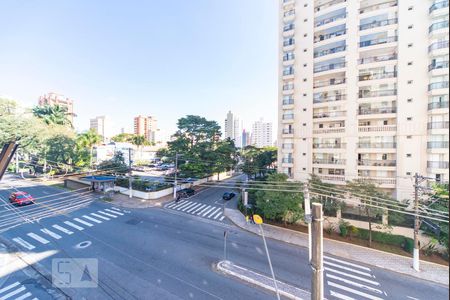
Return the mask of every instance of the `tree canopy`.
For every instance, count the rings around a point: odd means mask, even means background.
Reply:
[[[247,146],[242,150],[241,157],[243,161],[242,167],[242,171],[249,176],[255,176],[259,175],[261,177],[265,176],[269,171],[273,169],[274,164],[277,159],[277,147],[272,147],[258,148],[254,146]]]
[[[33,108],[33,114],[37,117],[41,119],[48,125],[54,124],[55,125],[65,125],[72,126],[72,124],[68,117],[67,108],[59,105],[44,105],[42,106],[37,106]]]

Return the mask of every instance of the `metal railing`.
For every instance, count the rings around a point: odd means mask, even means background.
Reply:
[[[441,121],[439,122],[428,122],[427,125],[427,129],[448,129],[449,127],[449,121]]]
[[[289,69],[291,70],[284,70],[283,72],[283,76],[295,75],[294,74],[294,69]]]
[[[359,45],[361,47],[366,47],[371,46],[388,43],[395,42],[397,42],[398,38],[397,36],[389,36],[391,37],[386,37],[377,39],[369,40],[360,42]]]
[[[285,47],[293,45],[295,45],[295,39],[289,39],[291,40],[287,40],[283,42],[283,46]]]
[[[316,149],[341,149],[345,148],[346,143],[342,143],[338,142],[340,143],[313,143],[313,148]]]
[[[449,46],[449,42],[448,40],[446,41],[439,41],[432,44],[428,47],[428,52],[432,52],[430,51],[441,49],[450,47]]]
[[[433,168],[444,169],[448,169],[449,167],[449,162],[443,161],[427,161],[427,168]]]
[[[385,149],[396,148],[396,143],[394,142],[362,142],[358,143],[358,148],[378,148]]]
[[[367,90],[360,90],[359,93],[359,98],[367,98],[376,97],[393,96],[397,95],[397,89],[391,89],[387,90],[377,90],[373,91]]]
[[[345,45],[343,46],[335,47],[333,48],[324,50],[317,52],[314,53],[314,58],[315,58],[331,54],[345,51],[346,50],[346,46]]]
[[[367,109],[361,108],[358,110],[358,115],[364,115],[377,114],[381,114],[396,113],[397,111],[396,107],[387,107],[383,108],[371,108]]]
[[[337,69],[343,68],[347,65],[346,64],[345,62],[340,62],[342,63],[337,63],[321,66],[314,67],[314,73],[324,72],[325,71]]]
[[[428,110],[444,108],[449,108],[449,103],[448,101],[445,101],[441,102],[433,102],[428,104]]]
[[[324,97],[316,98],[313,99],[313,103],[315,104],[322,103],[338,101],[346,100],[347,99],[346,94],[336,94],[336,95]]]
[[[286,128],[282,130],[282,133],[285,134],[294,134],[294,129],[293,128],[289,129],[286,129]]]
[[[292,84],[290,85],[283,85],[282,90],[285,91],[294,89],[294,85]]]
[[[397,72],[383,72],[381,73],[373,73],[369,74],[359,75],[359,81],[364,81],[381,79],[390,78],[396,78],[397,76]]]
[[[313,88],[317,88],[329,86],[337,85],[346,83],[346,78],[332,78],[332,79],[320,81],[315,81],[313,84]]]
[[[438,9],[445,8],[449,6],[449,1],[443,1],[435,3],[434,4],[430,6],[429,11],[429,13],[431,13],[436,10]]]
[[[284,163],[288,163],[292,164],[294,161],[294,159],[292,158],[283,158],[282,161]]]
[[[345,131],[345,127],[337,127],[335,128],[319,128],[313,129],[313,133],[316,134],[329,134],[344,133]]]
[[[397,1],[390,1],[386,2],[373,5],[360,8],[359,11],[360,14],[368,12],[385,8],[397,6]]]
[[[395,125],[382,125],[380,126],[359,126],[358,129],[359,132],[384,132],[395,131],[397,130],[397,126]]]
[[[294,119],[294,114],[283,114],[282,117],[283,120],[290,120]]]
[[[444,81],[442,82],[437,82],[429,84],[428,89],[430,91],[436,89],[442,89],[447,88],[449,87],[449,83],[448,81]]]
[[[324,19],[315,23],[315,27],[319,27],[326,24],[333,22],[334,22],[341,19],[345,19],[347,14],[345,13],[328,18]]]
[[[387,55],[375,56],[364,58],[359,59],[358,62],[360,64],[364,64],[378,62],[393,60],[396,60],[397,58],[397,54],[395,53],[393,54]]]
[[[432,24],[429,28],[429,33],[432,33],[433,31],[449,27],[449,21],[447,20]]]
[[[291,143],[285,143],[287,144],[282,144],[282,149],[293,149],[294,147],[295,146]]]
[[[447,149],[449,146],[449,142],[447,141],[434,141],[430,142],[427,142],[427,148],[430,149],[440,149],[442,148]]]
[[[324,118],[341,117],[345,117],[346,115],[346,111],[332,111],[328,112],[324,112],[318,113],[313,114],[313,119]]]
[[[283,55],[283,61],[287,61],[295,59],[295,55],[293,53],[290,55]]]
[[[361,180],[371,182],[381,185],[395,185],[396,183],[396,179],[394,178],[378,178],[367,176],[365,176],[359,175],[362,176],[357,179]]]
[[[319,6],[316,6],[314,10],[316,11],[314,12],[319,12],[319,11],[327,8],[334,5],[341,3],[346,2],[346,0],[332,0],[334,1],[330,1]]]
[[[283,17],[287,17],[293,15],[295,15],[295,9],[291,9],[291,10],[284,12]]]
[[[317,175],[321,180],[328,181],[334,181],[345,182],[345,175],[326,175],[314,174]]]
[[[370,23],[360,25],[359,28],[361,31],[364,30],[385,26],[396,24],[398,23],[398,19],[397,18],[393,18],[393,19],[382,20],[378,21],[374,21]]]
[[[295,29],[295,24],[293,23],[286,25],[283,27],[283,31],[285,32]]]
[[[283,100],[282,103],[284,105],[290,105],[294,104],[294,99],[286,99],[288,100]]]
[[[391,167],[395,167],[396,165],[396,160],[378,160],[360,159],[362,160],[358,160],[358,165],[361,166],[374,166]]]
[[[346,164],[346,160],[344,159],[319,159],[313,158],[313,164],[322,164],[339,165],[344,165]]]
[[[439,61],[441,62],[436,62],[429,65],[428,67],[428,71],[431,71],[436,69],[440,69],[449,68],[449,62],[447,61]]]
[[[331,33],[328,34],[315,36],[314,41],[314,43],[319,43],[317,42],[324,41],[330,39],[334,37],[341,36],[346,34],[346,29],[342,29],[344,30],[341,30]]]

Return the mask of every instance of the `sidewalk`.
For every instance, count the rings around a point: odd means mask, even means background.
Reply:
[[[445,266],[423,261],[420,264],[421,271],[417,272],[412,269],[412,258],[384,252],[364,247],[324,238],[323,245],[325,254],[326,253],[354,261],[374,266],[421,279],[431,281],[448,286],[449,284],[449,268]],[[274,239],[303,247],[308,247],[308,238],[307,234],[277,227],[272,225],[263,224],[265,236]],[[260,235],[260,230],[256,225],[247,223],[241,212],[235,209],[226,208],[225,211],[225,216],[236,225],[247,231]]]
[[[127,208],[140,208],[163,207],[167,203],[173,200],[173,194],[157,199],[151,200],[147,200],[135,197],[130,198],[128,195],[120,194],[122,193],[117,193],[112,196],[112,200],[110,203],[117,206]]]

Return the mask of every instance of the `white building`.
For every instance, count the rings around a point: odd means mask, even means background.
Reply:
[[[272,127],[272,123],[270,122],[265,122],[262,118],[258,121],[254,122],[252,126],[251,141],[251,145],[255,146],[260,148],[265,147],[273,146]]]
[[[235,116],[229,111],[225,120],[225,124],[224,129],[225,127],[224,137],[227,138],[234,140],[235,144],[235,146],[241,148],[242,146],[242,123],[239,119],[239,118]]]
[[[95,131],[98,134],[102,136],[103,140],[104,143],[108,143],[110,139],[112,136],[112,130],[111,123],[108,117],[104,116],[98,116],[90,120],[90,129]]]
[[[279,0],[279,7],[279,128],[278,132],[279,150],[279,170],[298,180],[306,180],[312,172],[326,181],[335,184],[345,184],[346,180],[365,178],[373,180],[382,188],[394,193],[398,199],[409,198],[413,189],[412,178],[415,172],[448,182],[449,155],[448,144],[449,113],[448,100],[449,70],[448,66],[449,54],[448,1],[438,0],[318,0],[314,1],[296,0]]]

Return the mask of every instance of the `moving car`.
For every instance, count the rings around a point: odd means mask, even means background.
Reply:
[[[177,193],[181,198],[188,197],[195,195],[195,190],[191,188],[184,188],[186,189],[179,190]]]
[[[225,192],[223,195],[223,199],[225,200],[229,200],[233,198],[236,194],[233,192]]]
[[[18,191],[12,193],[9,198],[11,204],[14,204],[22,206],[22,205],[34,203],[34,199],[29,193],[22,191]]]

